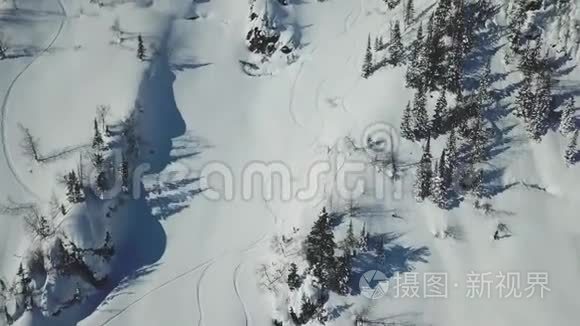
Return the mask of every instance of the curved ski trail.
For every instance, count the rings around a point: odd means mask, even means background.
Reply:
[[[244,262],[240,262],[236,267],[234,271],[233,279],[233,283],[234,289],[236,296],[242,307],[244,314],[245,323],[244,324],[245,326],[249,326],[250,322],[250,315],[244,300],[242,298],[240,294],[239,287],[239,283],[238,283],[240,267],[242,266]]]
[[[8,100],[16,83],[25,72],[42,56],[51,49],[61,34],[66,20],[66,11],[64,6],[60,0],[56,0],[63,17],[55,34],[47,46],[41,51],[28,63],[24,67],[14,78],[7,89],[0,108],[1,116],[0,123],[2,130],[2,151],[4,152],[4,156],[9,169],[14,178],[24,191],[33,197],[38,199],[39,197],[29,186],[25,184],[19,176],[15,168],[9,153],[6,140],[7,136],[6,129],[6,117]],[[15,3],[15,8],[16,7],[16,0]]]

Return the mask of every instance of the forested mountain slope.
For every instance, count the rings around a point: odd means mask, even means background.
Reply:
[[[260,325],[480,325],[513,326],[576,325],[578,307],[575,291],[580,288],[580,244],[577,97],[580,93],[577,63],[580,40],[577,1],[568,0],[325,0],[82,0],[0,0],[0,120],[0,325]]]

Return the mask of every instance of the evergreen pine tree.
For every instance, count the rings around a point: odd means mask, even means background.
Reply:
[[[437,6],[433,15],[433,23],[436,31],[442,32],[446,29],[447,21],[451,13],[451,0],[441,0],[437,2]]]
[[[492,102],[491,91],[491,68],[489,63],[488,63],[481,74],[480,79],[480,83],[477,94],[477,101],[482,109],[485,111],[489,106]]]
[[[366,51],[362,68],[362,75],[364,78],[368,78],[372,73],[373,66],[373,57],[371,45],[371,39],[369,34],[368,38]]]
[[[425,55],[425,46],[423,38],[423,29],[421,23],[418,28],[416,38],[413,42],[411,46],[410,57],[409,56],[410,62],[407,68],[406,76],[406,83],[407,87],[419,88],[423,83],[424,76],[426,72],[427,68],[427,63]]]
[[[477,115],[474,120],[474,124],[472,129],[470,138],[472,147],[471,150],[470,161],[472,164],[484,162],[487,157],[488,133],[483,116],[480,108],[478,106],[477,111]]]
[[[363,224],[363,228],[362,229],[358,241],[359,239],[359,248],[361,252],[367,252],[369,249],[368,244],[369,246],[369,234],[366,230],[366,225]]]
[[[453,128],[452,128],[447,139],[445,150],[447,159],[446,161],[447,165],[447,169],[452,170],[456,167],[456,165],[458,158],[458,151],[456,141],[455,129]]]
[[[462,51],[461,45],[457,42],[453,42],[451,49],[447,53],[447,57],[448,67],[446,71],[446,88],[451,92],[455,94],[459,94],[462,90],[463,68],[463,63],[464,55]]]
[[[542,66],[541,53],[540,55],[542,45],[541,38],[535,42],[535,45],[530,45],[524,49],[523,53],[520,57],[520,60],[518,65],[520,70],[526,75],[531,75],[532,73],[539,72],[539,70],[543,68]]]
[[[341,295],[347,295],[350,291],[350,287],[349,285],[351,276],[352,266],[352,259],[351,255],[345,252],[342,256],[338,257],[336,270],[333,277],[334,283],[333,290]]]
[[[334,240],[334,235],[330,223],[329,216],[324,207],[305,242],[306,258],[313,272],[313,275],[317,277],[323,287],[328,287],[330,279],[330,273],[335,270],[335,262],[334,253],[336,246]]]
[[[401,128],[401,136],[406,139],[410,140],[414,140],[415,138],[413,127],[414,125],[412,120],[411,111],[411,104],[409,101],[403,113],[400,130]]]
[[[18,290],[17,290],[21,300],[20,302],[24,307],[25,311],[31,311],[33,303],[32,300],[32,290],[30,287],[30,282],[32,281],[26,270],[25,271],[21,262],[17,272],[17,280]]]
[[[38,233],[41,238],[45,238],[52,234],[52,228],[47,218],[46,217],[41,215],[39,219],[39,226]]]
[[[92,156],[92,160],[94,167],[100,170],[103,168],[104,160],[103,154],[100,151],[95,153]]]
[[[442,176],[443,187],[447,192],[447,199],[451,199],[453,192],[453,180],[457,162],[450,162],[450,156],[445,148],[442,152],[440,160],[439,174]]]
[[[109,190],[109,179],[106,172],[105,171],[101,171],[97,176],[96,184],[97,188],[97,189],[100,193],[104,193],[108,188]]]
[[[380,265],[384,265],[386,262],[386,254],[384,246],[384,241],[383,237],[380,237],[380,239],[378,239],[376,248],[377,262]]]
[[[443,135],[446,131],[444,119],[447,117],[447,103],[446,94],[445,90],[442,90],[435,107],[434,114],[431,125],[431,133],[435,139],[440,135]]]
[[[293,291],[301,287],[302,283],[302,278],[298,273],[298,269],[296,264],[295,263],[291,263],[290,265],[289,272],[287,279],[287,283],[290,290]]]
[[[531,114],[533,107],[535,104],[535,95],[532,89],[532,77],[526,74],[518,91],[515,102],[516,105],[514,114],[518,117],[526,121],[531,118],[532,114]]]
[[[17,276],[22,279],[23,277],[24,279],[25,274],[24,269],[22,263],[21,264],[20,262],[19,267],[17,271]]]
[[[470,192],[475,198],[480,199],[484,197],[485,195],[484,180],[484,176],[483,171],[484,170],[478,169],[472,172],[472,180],[470,188]]]
[[[572,165],[576,163],[577,153],[578,130],[575,130],[571,135],[569,138],[569,142],[564,156],[567,164]]]
[[[403,60],[404,50],[401,37],[401,34],[399,21],[396,21],[393,27],[390,44],[389,46],[390,60],[391,63],[396,66]]]
[[[443,78],[450,69],[442,64],[445,54],[442,38],[443,34],[434,24],[433,19],[433,15],[430,16],[428,27],[427,37],[425,41],[426,63],[425,65],[426,69],[423,74],[425,85],[429,90],[435,90],[437,81],[443,81]],[[448,86],[447,88],[449,91],[456,92],[453,88]]]
[[[537,141],[540,141],[542,136],[546,133],[549,127],[549,121],[552,108],[552,95],[551,90],[552,84],[550,72],[546,71],[539,76],[539,84],[535,99],[536,99],[531,118],[527,125],[528,132],[531,138]]]
[[[413,130],[416,139],[418,140],[426,138],[429,133],[429,120],[427,112],[426,104],[426,95],[424,87],[420,87],[417,91],[415,95],[414,100],[412,111],[415,124]]]
[[[301,311],[299,319],[299,324],[306,324],[313,318],[316,313],[318,308],[316,304],[315,304],[303,294],[301,303],[301,307],[300,311]]]
[[[410,26],[413,23],[415,11],[414,10],[414,4],[413,0],[407,0],[404,15],[404,22],[406,27]]]
[[[74,191],[76,199],[76,202],[80,202],[84,200],[84,195],[82,191],[82,187],[81,180],[78,180],[74,185]]]
[[[103,147],[104,143],[103,139],[99,130],[97,121],[95,118],[94,123],[94,136],[92,146],[95,149],[100,149]]]
[[[123,160],[121,165],[121,169],[122,189],[125,193],[129,191],[129,164],[127,158],[123,155]]]
[[[358,244],[358,242],[354,234],[352,220],[351,220],[348,227],[346,236],[343,242],[343,246],[344,252],[350,255],[355,256],[356,256],[356,251]]]
[[[431,187],[431,197],[434,203],[438,205],[439,208],[446,209],[449,203],[447,183],[445,179],[447,178],[447,172],[446,168],[447,164],[445,160],[445,150],[443,150],[439,161],[436,165],[436,174],[433,180]]]
[[[146,52],[142,37],[139,33],[138,38],[138,42],[137,57],[142,61],[144,61],[146,56]]]
[[[417,174],[417,178],[415,184],[415,189],[416,197],[417,201],[421,201],[430,196],[431,189],[432,173],[432,157],[430,151],[430,137],[428,137],[421,160],[419,163]]]
[[[575,111],[576,111],[574,98],[572,97],[566,100],[564,108],[562,112],[560,125],[558,130],[564,135],[568,135],[576,130],[576,124]]]
[[[513,5],[511,10],[508,16],[508,39],[510,42],[510,47],[511,51],[517,53],[519,50],[520,43],[522,38],[522,28],[525,22],[526,16],[528,1],[524,0],[516,0]]]
[[[67,193],[67,199],[72,203],[77,203],[81,201],[82,200],[80,192],[80,183],[75,172],[73,171],[72,171],[65,176],[65,181],[67,190],[66,195]]]

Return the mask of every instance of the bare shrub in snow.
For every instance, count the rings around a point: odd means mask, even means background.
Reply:
[[[54,233],[53,227],[51,219],[43,215],[39,209],[38,206],[32,203],[18,203],[10,199],[5,203],[0,203],[0,213],[13,216],[18,216],[24,218],[26,229],[35,236],[38,236],[42,238],[46,238]]]
[[[104,128],[106,125],[106,120],[110,112],[110,106],[104,105],[99,105],[97,108],[97,120],[100,125]]]
[[[260,278],[259,285],[263,288],[273,293],[278,293],[279,290],[278,287],[280,285],[285,281],[287,277],[285,271],[289,268],[286,266],[281,266],[273,261],[272,263],[268,264],[263,264],[259,267],[258,271]]]
[[[45,238],[51,236],[54,232],[54,228],[51,221],[47,217],[42,214],[36,206],[34,206],[23,216],[27,230],[32,234],[41,238]]]
[[[38,139],[32,135],[29,129],[24,127],[23,125],[19,124],[19,128],[23,134],[23,138],[21,144],[20,144],[24,154],[38,162],[41,160],[39,150]]]

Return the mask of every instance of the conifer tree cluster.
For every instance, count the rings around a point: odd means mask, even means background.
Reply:
[[[277,43],[280,38],[280,32],[277,31],[269,15],[267,6],[261,16],[253,10],[253,2],[251,6],[250,21],[252,25],[246,36],[247,47],[252,52],[262,54],[266,56],[272,55],[276,50]]]
[[[523,120],[528,134],[530,138],[536,141],[540,141],[542,136],[546,133],[549,128],[551,115],[553,110],[552,105],[553,100],[552,95],[552,73],[547,62],[547,57],[540,54],[541,48],[541,42],[539,39],[534,46],[528,46],[521,55],[519,67],[524,76],[522,84],[517,93],[515,104],[515,115]]]
[[[65,176],[66,192],[69,202],[74,203],[78,203],[84,201],[84,196],[82,184],[77,175],[74,171],[71,171]]]
[[[288,286],[291,291],[295,290],[301,287],[303,281],[303,277],[298,273],[298,268],[296,264],[295,263],[291,263],[288,274],[287,281]]]
[[[375,37],[374,46],[374,50],[375,52],[379,51],[383,49],[385,45],[384,43],[383,36],[380,35]],[[371,54],[372,56],[372,53]]]
[[[364,225],[360,233],[360,236],[356,237],[352,221],[349,222],[344,240],[338,245],[334,238],[334,232],[328,212],[323,208],[303,244],[307,264],[307,268],[301,272],[297,264],[293,262],[289,265],[286,281],[290,290],[295,291],[303,285],[306,279],[314,277],[316,281],[316,287],[321,290],[323,294],[332,291],[342,295],[349,294],[352,269],[352,260],[358,253],[369,251],[369,235]],[[306,321],[315,316],[300,315],[296,314],[296,319]],[[318,299],[316,314],[320,313],[323,302]],[[314,304],[307,299],[305,305]],[[339,247],[342,254],[336,255]]]
[[[347,270],[345,266],[350,266],[351,252],[345,252],[342,257],[335,257],[335,250],[337,246],[334,240],[334,234],[327,211],[323,207],[323,210],[319,216],[306,240],[304,245],[306,254],[306,259],[311,269],[312,273],[319,281],[322,288],[329,289],[342,294],[346,294],[344,291],[350,277],[350,268]]]
[[[430,137],[428,137],[423,150],[423,154],[418,164],[414,189],[417,202],[429,199],[442,209],[449,209],[460,190],[457,186],[461,185],[464,191],[468,191],[478,198],[486,196],[484,185],[483,171],[479,165],[487,160],[487,145],[489,134],[482,116],[478,118],[472,118],[472,123],[468,124],[468,137],[463,140],[462,146],[464,153],[460,158],[457,151],[459,147],[455,129],[451,126],[444,148],[440,154],[438,160],[434,160],[431,154]]]
[[[394,24],[391,31],[391,37],[388,48],[390,56],[390,63],[396,66],[400,64],[404,58],[404,47],[402,43],[401,29],[398,19]]]
[[[372,74],[373,70],[373,53],[371,45],[371,39],[370,34],[368,37],[366,50],[364,58],[364,60],[362,68],[362,77],[367,78]]]
[[[427,103],[426,94],[424,88],[421,88],[416,91],[412,105],[408,103],[403,113],[403,117],[401,123],[401,133],[404,138],[417,141],[425,139],[429,136],[431,127],[427,110]]]
[[[565,101],[564,107],[562,111],[561,117],[561,121],[559,126],[559,130],[563,135],[567,135],[572,133],[577,130],[576,124],[576,120],[575,113],[576,111],[574,98],[572,97]]]
[[[91,154],[92,161],[93,165],[96,170],[97,174],[96,187],[99,192],[103,192],[109,187],[110,171],[108,171],[108,163],[106,159],[106,148],[102,130],[105,127],[100,125],[96,118],[94,121],[94,125],[93,150]]]
[[[24,269],[22,263],[20,263],[16,276],[14,293],[16,294],[16,298],[17,310],[23,309],[27,311],[32,310],[34,302],[33,301],[33,290],[31,286],[32,279],[29,274],[28,270]]]
[[[431,186],[433,173],[432,168],[432,157],[430,147],[430,138],[428,138],[424,147],[423,154],[421,159],[418,165],[417,173],[415,185],[415,194],[417,201],[422,201],[430,196],[431,192]]]
[[[462,87],[463,64],[465,57],[472,47],[473,29],[464,0],[443,0],[438,2],[436,10],[429,18],[426,35],[423,35],[422,25],[418,27],[416,38],[410,48],[410,63],[407,70],[406,81],[408,86],[415,88],[425,87],[429,90],[445,89],[455,94],[460,94]]]
[[[520,49],[525,40],[522,29],[523,29],[527,16],[528,1],[524,0],[517,0],[511,3],[511,9],[508,16],[507,37],[509,44],[509,49],[511,51],[506,53],[509,55],[516,54],[520,54]]]
[[[414,1],[412,0],[407,0],[406,2],[404,14],[404,23],[406,28],[408,27],[414,22],[415,16]]]
[[[578,135],[578,130],[575,130],[574,132],[569,135],[569,139],[567,147],[565,153],[564,157],[566,162],[569,166],[575,164],[577,159],[578,153],[577,147]]]

